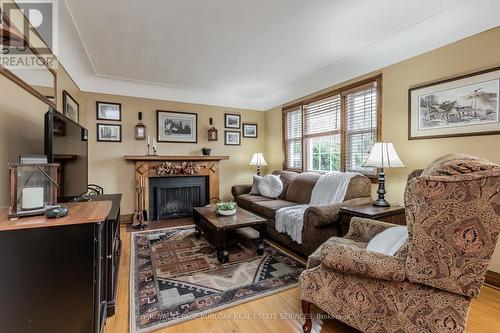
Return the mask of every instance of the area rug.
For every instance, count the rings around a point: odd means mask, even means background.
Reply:
[[[196,240],[193,226],[132,233],[131,247],[131,307],[131,332],[149,332],[212,313],[233,306],[297,286],[300,273],[305,269],[304,263],[279,249],[269,242],[265,242],[264,254],[260,257],[256,252],[256,245],[254,241],[243,242],[228,248],[229,262],[223,265],[218,262],[215,249],[203,236]]]

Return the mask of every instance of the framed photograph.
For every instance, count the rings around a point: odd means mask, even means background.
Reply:
[[[97,123],[97,141],[102,142],[121,142],[122,140],[122,130],[121,125],[115,124],[107,124]]]
[[[239,146],[241,143],[241,132],[237,131],[225,131],[225,137],[224,144],[227,145],[234,145]]]
[[[409,131],[408,136],[409,140],[432,138],[438,138],[495,134],[500,133],[500,117],[499,104],[500,82],[500,67],[486,70],[416,87],[409,89]]]
[[[70,119],[76,122],[77,124],[79,121],[79,105],[73,97],[65,90],[63,92],[63,114]]]
[[[258,136],[258,125],[254,123],[243,123],[243,137],[250,138],[257,138]]]
[[[241,127],[241,115],[235,114],[227,114],[226,112],[225,117],[225,128],[229,128],[240,129]]]
[[[165,111],[157,110],[157,141],[160,142],[189,143],[197,143],[197,128],[198,126],[196,113],[179,112]]]
[[[98,120],[121,121],[121,104],[119,103],[101,102],[97,101],[96,104],[96,117]]]

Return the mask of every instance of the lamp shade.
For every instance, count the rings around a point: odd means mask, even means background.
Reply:
[[[249,164],[251,166],[267,166],[267,164],[264,158],[262,153],[254,153],[252,158]]]
[[[377,142],[373,146],[369,156],[362,166],[366,167],[387,168],[396,168],[405,167],[405,166],[400,159],[392,143],[386,142]]]

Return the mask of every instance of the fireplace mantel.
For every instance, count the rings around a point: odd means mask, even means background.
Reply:
[[[157,168],[165,162],[170,162],[177,164],[184,162],[191,162],[196,164],[200,168],[194,175],[186,174],[182,174],[164,175],[167,177],[202,176],[208,177],[209,187],[209,198],[211,203],[217,202],[219,195],[219,162],[222,160],[228,160],[230,156],[148,156],[126,155],[125,160],[135,163],[136,197],[136,210],[134,219],[141,223],[143,215],[148,215],[149,201],[149,178],[163,176],[157,174]]]
[[[125,159],[129,161],[215,161],[228,160],[230,156],[157,156],[151,155],[147,156],[145,155],[141,156],[135,155],[125,155]]]

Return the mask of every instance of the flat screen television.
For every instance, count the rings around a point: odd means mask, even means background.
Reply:
[[[45,115],[45,150],[49,163],[60,163],[59,184],[59,200],[64,202],[87,193],[88,179],[88,133],[86,129],[57,111],[49,110]]]

